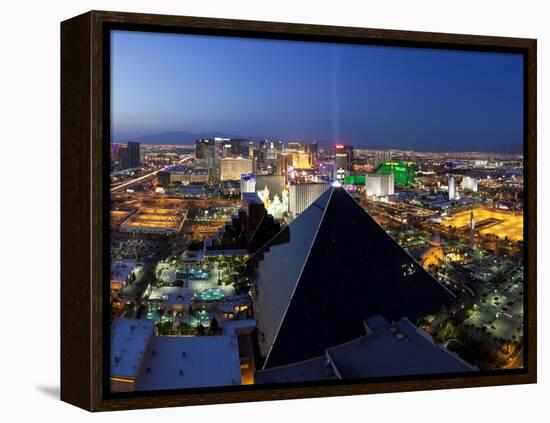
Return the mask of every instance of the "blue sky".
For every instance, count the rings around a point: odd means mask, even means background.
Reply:
[[[523,60],[518,54],[455,51],[236,38],[224,37],[113,31],[111,37],[112,141],[122,141],[140,136],[173,131],[200,132],[221,132],[239,136],[294,139],[310,142],[315,139],[326,146],[335,141],[359,146],[378,146],[441,150],[463,148],[491,149],[499,145],[521,144],[523,140]]]

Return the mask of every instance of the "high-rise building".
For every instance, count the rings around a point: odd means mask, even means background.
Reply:
[[[140,167],[140,144],[136,142],[129,141],[126,145],[117,145],[117,146],[113,153],[118,164],[117,168],[120,170],[138,168]]]
[[[205,150],[205,163],[206,167],[210,172],[210,178],[213,180],[218,180],[220,175],[220,162],[219,147],[219,143],[215,142],[209,143]]]
[[[227,142],[225,142],[221,144],[220,153],[221,153],[221,157],[231,157],[233,156],[232,151],[232,147],[231,143]]]
[[[253,173],[256,174],[259,172],[260,166],[260,151],[258,148],[254,148],[250,157],[252,158],[253,162]]]
[[[468,176],[464,176],[462,179],[461,184],[460,184],[462,189],[464,190],[468,190],[473,192],[477,192],[478,190],[478,183],[476,179]]]
[[[374,167],[377,168],[381,164],[385,162],[390,162],[392,158],[392,154],[390,150],[379,150],[374,152]]]
[[[263,163],[277,160],[278,156],[283,152],[283,145],[282,141],[264,140],[260,142],[260,158]]]
[[[393,173],[387,175],[381,174],[370,174],[366,175],[365,186],[365,192],[368,197],[375,196],[377,197],[393,195],[394,193],[394,177]]]
[[[248,145],[248,156],[246,156],[250,158],[254,157],[254,153],[256,149],[254,142],[249,142]]]
[[[220,179],[220,157],[229,158],[244,157],[248,158],[250,151],[250,144],[248,140],[242,139],[236,139],[216,137],[215,138],[205,139],[197,139],[195,145],[195,155],[196,159],[203,161],[204,165],[210,170],[211,175],[211,179],[216,180]]]
[[[241,176],[240,184],[241,198],[244,193],[252,193],[256,192],[256,179],[254,175],[250,174],[246,174]]]
[[[298,151],[303,150],[302,144],[298,142],[294,142],[290,141],[292,142],[288,142],[287,146],[287,150],[292,151]]]
[[[335,144],[332,149],[335,159],[337,170],[342,169],[348,171],[352,170],[353,160],[353,146],[339,144]]]
[[[247,174],[253,173],[253,160],[248,158],[236,157],[234,158],[224,158],[220,159],[220,180],[223,181],[230,180],[234,180],[239,181],[242,175]]]
[[[301,184],[291,185],[289,189],[289,211],[294,218],[298,216],[321,196],[329,187],[329,183],[305,183]]]
[[[259,353],[266,369],[322,356],[326,349],[355,339],[364,334],[363,321],[370,316],[381,315],[394,322],[406,317],[415,324],[424,317],[436,314],[455,300],[455,296],[425,270],[379,226],[369,214],[343,188],[331,187],[289,225],[282,230],[246,262],[251,271],[251,289],[257,323]]]
[[[280,175],[285,177],[285,183],[287,182],[288,174],[288,168],[290,160],[289,156],[285,154],[280,154],[276,160],[275,175]]]
[[[457,199],[457,194],[456,189],[454,176],[449,174],[448,179],[448,198],[451,202],[452,201]]]
[[[121,144],[117,143],[111,143],[110,146],[110,156],[111,162],[114,162],[118,160],[118,152],[121,147]]]
[[[283,145],[282,141],[264,140],[260,142],[259,150],[258,163],[258,167],[268,173],[276,173],[277,162],[281,156],[283,152]]]
[[[139,168],[140,166],[140,143],[136,142],[129,141],[127,144],[128,162],[128,168]]]
[[[210,175],[210,179],[217,180],[219,179],[220,153],[222,146],[222,141],[227,139],[215,138],[212,139],[197,139],[195,145],[195,158],[201,161],[206,168],[209,169]]]
[[[245,139],[219,138],[214,138],[215,142],[217,142],[219,146],[219,150],[221,157],[250,157],[250,142]]]
[[[315,158],[318,156],[319,152],[319,146],[317,142],[315,141],[313,141],[309,146],[309,150]]]
[[[346,177],[349,176],[349,171],[346,170],[341,167],[338,167],[335,173],[335,180],[341,183],[343,183],[344,182]]]
[[[116,169],[119,170],[127,169],[128,168],[127,163],[128,165],[128,153],[127,146],[125,145],[121,145],[119,144],[117,148],[115,150],[115,157],[117,164]]]
[[[197,139],[195,142],[195,158],[198,160],[206,160],[209,154],[207,152],[208,149],[215,149],[215,143],[214,139]]]
[[[312,168],[312,160],[311,153],[304,151],[297,151],[290,153],[292,163],[292,167],[295,169],[303,169],[307,170]]]
[[[332,160],[328,160],[330,161],[324,161],[319,164],[319,174],[323,177],[330,180],[334,179],[336,174],[335,162]]]
[[[230,144],[230,153],[232,157],[249,157],[249,141],[245,139],[230,139],[224,143],[225,145]]]
[[[408,187],[412,186],[415,180],[415,171],[416,167],[414,162],[392,162],[394,161],[386,162],[381,163],[375,172],[377,174],[388,174],[393,173],[395,182],[397,184],[403,185]]]

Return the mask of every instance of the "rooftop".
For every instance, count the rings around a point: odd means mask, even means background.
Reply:
[[[453,353],[435,342],[431,336],[415,326],[406,318],[392,324],[380,315],[367,319],[364,323],[372,332],[344,344],[327,349],[324,355],[300,362],[258,371],[255,375],[256,383],[273,383],[341,379],[347,379],[415,375],[436,374],[477,371],[478,370]]]
[[[200,175],[208,174],[209,170],[204,168],[195,168],[187,166],[183,164],[179,164],[171,166],[163,170],[166,172],[176,173],[193,174],[202,174]]]
[[[322,356],[284,366],[276,367],[255,372],[255,384],[295,382],[303,382],[325,380],[334,380],[338,379],[329,360],[325,356]]]
[[[137,390],[145,390],[178,389],[204,387],[236,385],[241,385],[241,375],[237,336],[174,337],[164,337],[160,336],[154,338],[144,364],[143,374],[138,383]]]
[[[258,194],[255,192],[244,192],[246,193],[242,193],[242,201],[243,205],[246,204],[263,204],[263,202],[260,198]]]
[[[136,260],[124,259],[120,259],[118,260],[112,260],[111,265],[110,276],[111,280],[122,281],[126,281],[133,270],[136,264]]]
[[[327,353],[330,357],[341,378],[359,378],[448,373],[473,371],[478,370],[459,357],[434,341],[430,335],[413,325],[406,317],[371,334],[357,339],[345,344],[328,349]]]
[[[111,327],[111,352],[110,356],[111,376],[134,378],[138,376],[140,365],[148,345],[154,333],[155,325],[154,321],[122,318],[118,318],[113,323]]]
[[[165,301],[168,305],[181,304],[190,304],[191,300],[191,294],[188,289],[174,286],[163,286],[155,289],[151,294],[149,298],[151,300],[158,300]]]

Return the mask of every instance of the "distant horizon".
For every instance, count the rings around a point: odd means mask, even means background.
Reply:
[[[215,138],[213,137],[236,139],[245,139],[258,144],[261,140],[278,141],[282,141],[283,143],[296,142],[300,143],[304,145],[309,145],[315,142],[322,148],[328,149],[336,143],[331,143],[315,140],[284,139],[273,137],[262,137],[256,136],[252,137],[236,135],[237,136],[229,136],[220,132],[221,135],[198,137],[188,141],[176,142],[168,142],[160,141],[156,142],[146,141],[142,139],[161,139],[169,135],[183,134],[194,135],[183,131],[173,131],[155,134],[148,134],[121,140],[112,140],[109,144],[124,144],[128,142],[138,142],[142,145],[154,146],[157,145],[194,147],[196,139],[203,138]],[[448,149],[444,150],[432,149],[424,149],[412,148],[369,145],[360,145],[346,144],[358,149],[373,150],[389,150],[406,151],[444,153],[458,153],[465,152],[508,154],[523,154],[523,144],[496,145],[494,150],[481,150],[473,148],[469,149]],[[218,132],[210,132],[213,134]]]
[[[112,105],[111,142],[118,142],[170,133],[201,133],[203,128],[225,128],[222,132],[249,139],[314,140],[326,147],[335,143],[349,144],[361,148],[395,149],[425,151],[499,151],[502,147],[523,146],[523,57],[519,54],[342,44],[120,31],[112,31],[111,36],[111,101]]]

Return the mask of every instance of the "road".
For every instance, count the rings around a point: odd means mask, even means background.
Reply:
[[[115,186],[110,189],[110,192],[113,192],[130,187],[137,184],[145,181],[156,176],[158,172],[163,170],[166,168],[164,167],[156,170],[152,172],[147,174],[123,183],[119,185]],[[192,155],[188,155],[178,162],[177,164],[182,164],[192,159]]]

